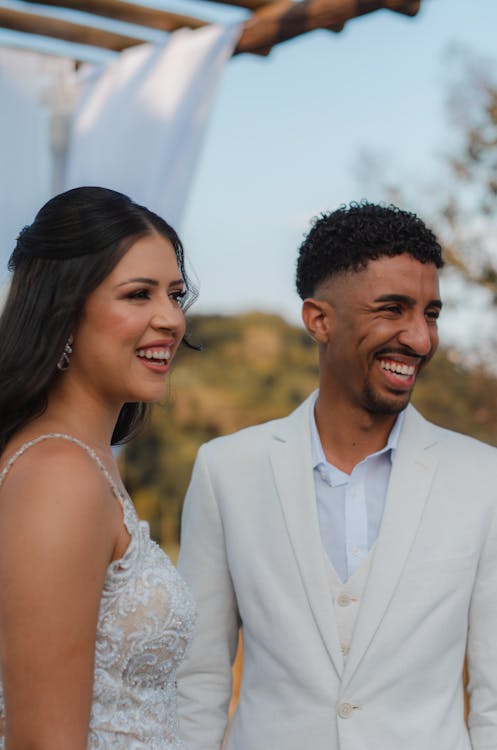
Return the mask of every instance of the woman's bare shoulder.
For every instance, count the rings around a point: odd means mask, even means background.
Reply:
[[[55,525],[90,524],[96,520],[112,519],[114,509],[108,498],[111,491],[109,481],[93,457],[81,446],[67,439],[53,437],[36,442],[32,440],[24,450],[21,446],[8,446],[2,457],[1,468],[5,467],[11,458],[22,448],[22,453],[16,457],[4,478],[0,491],[0,513],[4,521],[23,520],[28,523],[31,515],[34,521],[42,514],[49,513]]]

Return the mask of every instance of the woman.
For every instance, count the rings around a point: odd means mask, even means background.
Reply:
[[[189,592],[164,553],[149,538],[147,524],[139,522],[122,483],[111,447],[134,435],[143,418],[146,404],[164,398],[168,369],[185,333],[184,309],[195,294],[186,278],[182,245],[175,231],[161,218],[115,191],[87,186],[71,190],[52,199],[40,210],[33,224],[21,232],[9,264],[14,276],[0,323],[0,620],[0,705],[4,750],[74,750],[118,748],[124,750],[175,750],[184,747],[178,737],[175,710],[175,671],[190,641],[195,613]]]

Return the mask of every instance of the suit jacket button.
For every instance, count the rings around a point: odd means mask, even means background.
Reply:
[[[343,702],[338,705],[338,714],[341,718],[345,719],[350,717],[351,716],[353,711],[353,705],[347,702]]]

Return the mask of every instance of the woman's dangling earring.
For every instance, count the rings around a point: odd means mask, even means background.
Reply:
[[[63,371],[67,370],[70,364],[70,356],[72,353],[72,337],[70,337],[66,343],[62,354],[57,363],[57,368],[59,371]]]

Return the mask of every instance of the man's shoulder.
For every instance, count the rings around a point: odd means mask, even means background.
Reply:
[[[422,425],[432,437],[434,442],[440,450],[449,452],[453,455],[466,455],[468,458],[478,456],[482,458],[497,461],[497,448],[470,435],[447,428],[430,421],[414,408],[410,407],[407,414],[406,425],[408,429],[417,426]]]
[[[283,424],[289,417],[282,417],[246,427],[230,434],[217,437],[203,444],[200,450],[204,453],[211,455],[228,451],[237,450],[250,445],[261,445],[271,438],[274,433],[278,431],[278,427]]]
[[[226,456],[243,453],[244,455],[255,452],[267,452],[270,442],[279,436],[286,436],[301,430],[308,421],[309,406],[312,396],[302,403],[292,412],[288,415],[258,424],[246,427],[228,435],[217,437],[201,445],[200,451],[205,457]]]

